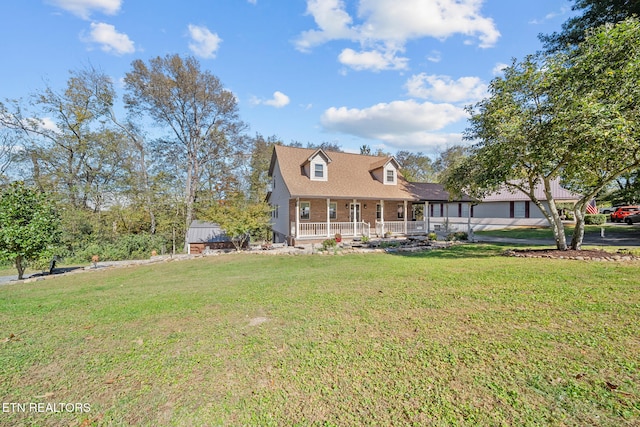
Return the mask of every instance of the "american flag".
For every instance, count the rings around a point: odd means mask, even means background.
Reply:
[[[586,209],[587,213],[590,214],[597,214],[598,212],[595,199],[593,199],[587,204]]]

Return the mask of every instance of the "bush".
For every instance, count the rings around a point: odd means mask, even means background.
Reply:
[[[465,240],[468,240],[468,234],[465,232],[455,232],[447,235],[446,238],[447,241]]]
[[[143,259],[148,258],[151,254],[152,250],[158,250],[162,248],[166,242],[161,236],[145,234],[131,234],[122,236],[112,241],[95,241],[87,244],[71,252],[59,254],[69,262],[90,262],[93,256],[98,255],[102,261],[115,261],[135,259]]]
[[[331,248],[333,248],[337,247],[337,243],[335,239],[327,239],[322,242],[322,249],[327,251]]]
[[[437,234],[435,232],[432,232],[428,233],[427,237],[429,241],[436,241],[437,239]]]
[[[602,225],[606,223],[607,215],[603,214],[587,214],[584,219],[586,225]]]

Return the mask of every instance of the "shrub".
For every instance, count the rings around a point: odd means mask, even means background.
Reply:
[[[450,233],[446,236],[446,240],[449,241],[464,240],[468,240],[468,234],[465,232],[453,232],[455,233]]]
[[[337,247],[337,243],[335,239],[327,239],[322,242],[322,249],[327,251],[331,248],[333,248]]]
[[[428,233],[427,237],[429,241],[436,241],[437,239],[437,234],[435,232],[432,232]]]
[[[584,220],[585,220],[585,224],[590,225],[602,225],[606,223],[607,215],[603,214],[586,214]]]

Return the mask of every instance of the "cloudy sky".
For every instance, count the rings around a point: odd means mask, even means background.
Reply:
[[[47,84],[54,88],[64,87],[70,71],[92,66],[110,75],[118,85],[135,59],[148,59],[169,54],[192,55],[237,96],[241,117],[249,126],[249,134],[275,135],[285,142],[315,143],[332,142],[356,153],[363,144],[388,151],[409,150],[434,154],[459,142],[467,121],[464,106],[484,98],[488,84],[512,58],[520,58],[541,48],[537,35],[557,31],[571,13],[569,0],[188,0],[178,1],[90,0],[6,0],[0,7],[0,40],[3,59],[0,69],[0,99],[26,97]]]

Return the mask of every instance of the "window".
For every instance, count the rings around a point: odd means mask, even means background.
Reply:
[[[314,168],[314,177],[318,179],[320,179],[324,178],[324,165],[320,163],[315,163]]]
[[[337,219],[337,203],[335,202],[331,202],[329,205],[329,218],[334,220]]]
[[[381,204],[376,204],[376,218],[377,220],[381,220],[382,218],[382,208]]]
[[[397,218],[400,219],[404,219],[404,205],[402,204],[398,204],[397,207]]]
[[[300,202],[300,219],[303,220],[309,220],[310,218],[310,202]]]
[[[386,182],[389,183],[394,183],[395,181],[395,171],[392,169],[387,169],[386,174]]]
[[[529,210],[529,201],[520,201],[518,202],[510,202],[510,218],[529,218],[530,213]]]

